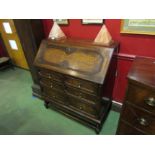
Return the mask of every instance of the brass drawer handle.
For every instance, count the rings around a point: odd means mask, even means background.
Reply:
[[[45,77],[51,78],[53,76],[50,74],[45,74],[47,73],[42,74],[42,72],[38,72],[40,76]]]
[[[69,53],[71,50],[71,48],[68,47],[67,50]]]
[[[51,73],[50,75],[47,76],[51,79],[52,77]]]
[[[53,88],[53,87],[52,83],[50,87]]]
[[[142,118],[138,118],[138,121],[140,125],[144,126],[148,126],[149,124],[147,120],[145,118],[141,117]]]
[[[149,99],[145,99],[145,103],[150,106],[155,107],[155,98],[151,97],[147,98]]]
[[[81,84],[78,84],[78,88],[81,88]]]
[[[81,105],[79,108],[81,111],[83,109]]]

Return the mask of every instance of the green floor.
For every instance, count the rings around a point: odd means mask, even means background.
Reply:
[[[31,134],[29,135],[38,134],[42,134],[71,135],[69,134],[76,135],[92,135],[96,133],[92,129],[88,128],[73,120],[72,120],[57,112],[49,109],[45,109],[43,105],[43,101],[40,100],[32,96],[31,86],[32,82],[31,77],[29,72],[15,67],[15,70],[9,69],[0,72],[0,134],[15,134],[13,135],[20,134]],[[110,112],[106,121],[104,124],[100,134],[107,135],[111,135],[115,134],[117,126],[119,115],[117,112],[111,111]]]

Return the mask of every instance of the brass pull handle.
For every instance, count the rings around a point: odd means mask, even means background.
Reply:
[[[70,48],[66,48],[68,49],[66,50],[70,52],[72,50]]]
[[[52,83],[50,87],[53,88],[53,87]]]
[[[78,108],[82,110],[83,109],[81,105],[80,107]]]
[[[81,84],[78,84],[78,88],[81,88]]]
[[[66,53],[68,53],[68,54],[72,52],[72,49],[68,47],[67,49],[66,47]]]
[[[147,120],[144,118],[142,117],[138,119],[140,125],[144,126],[148,126],[149,124]]]
[[[145,100],[145,103],[150,106],[155,107],[155,98],[151,97],[149,97],[149,98]]]
[[[50,75],[47,76],[51,79],[52,77],[51,73]]]

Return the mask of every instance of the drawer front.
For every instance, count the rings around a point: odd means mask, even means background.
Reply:
[[[88,102],[99,103],[101,102],[101,98],[97,97],[99,96],[93,96],[95,95],[85,93],[81,91],[78,91],[80,90],[72,87],[67,86],[66,88],[67,92],[76,96],[79,98],[80,98],[90,101]]]
[[[130,83],[128,90],[126,98],[126,100],[130,102],[131,103],[135,104],[139,107],[143,108],[155,114],[155,92],[152,91],[145,88],[136,86],[137,85],[131,85]]]
[[[92,82],[87,81],[78,79],[76,78],[70,77],[66,77],[65,84],[71,86],[82,90],[88,93],[95,94],[93,95],[98,95],[99,93],[99,85]]]
[[[131,126],[130,126],[122,121],[120,121],[119,128],[117,132],[118,135],[142,135],[145,134],[141,132]]]
[[[42,95],[51,99],[52,100],[56,101],[62,104],[68,104],[67,96],[61,92],[56,91],[46,87],[42,87]]]
[[[45,78],[41,78],[40,83],[40,85],[44,87],[44,86],[47,87],[51,89],[57,89],[59,91],[64,91],[64,85],[61,83],[51,80]]]
[[[96,117],[97,115],[97,110],[94,105],[91,105],[91,104],[76,98],[77,97],[71,96],[73,95],[68,95],[69,101],[69,105],[70,107],[75,109],[81,112],[92,116],[92,117]]]
[[[40,77],[41,77],[52,80],[60,82],[64,81],[63,80],[63,75],[55,72],[49,71],[51,72],[47,71],[41,71],[43,70],[39,71],[39,73],[38,73]]]
[[[125,103],[124,108],[122,113],[121,118],[129,123],[134,127],[143,131],[149,134],[155,134],[155,116],[142,110],[137,109],[139,108],[132,107],[132,106]]]

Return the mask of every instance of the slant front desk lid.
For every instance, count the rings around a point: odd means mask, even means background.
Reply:
[[[38,67],[58,72],[86,80],[102,84],[104,81],[110,62],[114,51],[114,47],[108,47],[98,46],[91,43],[87,43],[74,41],[65,40],[61,41],[43,40],[40,46],[39,50],[35,59],[34,65]]]

